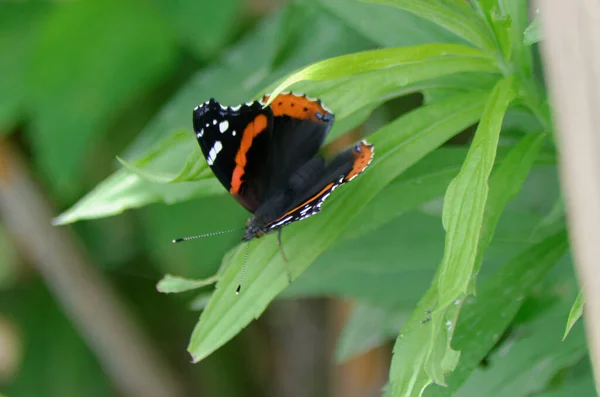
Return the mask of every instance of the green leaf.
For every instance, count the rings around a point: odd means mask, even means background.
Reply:
[[[571,308],[567,322],[565,331],[563,337],[563,342],[569,334],[572,328],[583,315],[584,301],[583,294],[579,292]]]
[[[529,77],[534,73],[532,52],[530,48],[523,44],[523,33],[526,29],[529,22],[529,3],[521,0],[501,0],[500,6],[510,19],[510,26],[508,30],[512,49],[512,54],[509,60],[512,64],[516,65],[524,76]]]
[[[200,159],[201,153],[192,134],[186,131],[178,131],[163,140],[154,148],[132,165],[120,159],[125,168],[118,171],[100,184],[72,207],[53,220],[53,224],[58,225],[70,223],[83,219],[94,219],[118,214],[127,209],[142,207],[153,202],[160,201],[167,203],[172,203],[196,197],[208,196],[218,194],[223,194],[223,189],[208,168],[205,161]],[[179,158],[187,158],[186,167],[180,169]],[[190,152],[190,142],[196,147]]]
[[[536,14],[533,20],[529,26],[525,30],[523,36],[523,43],[528,46],[532,45],[542,40],[541,27],[541,20],[539,14],[539,10],[536,10]]]
[[[440,77],[429,81],[430,87],[423,87],[424,103],[430,103],[447,98],[451,96],[473,90],[491,91],[499,79],[499,75],[483,72],[463,72]]]
[[[490,178],[490,193],[487,200],[477,251],[477,255],[473,270],[474,275],[478,274],[486,250],[492,240],[496,227],[504,209],[508,203],[516,198],[520,191],[538,155],[540,149],[546,137],[545,134],[531,134],[525,136],[509,153],[501,164],[494,172]],[[475,277],[472,277],[471,289],[474,293]]]
[[[431,153],[401,175],[368,204],[347,228],[341,241],[318,258],[314,264],[283,293],[288,297],[333,295],[357,299],[387,308],[410,307],[416,303],[422,291],[426,290],[434,273],[434,266],[443,253],[443,230],[439,224],[439,212],[431,211],[435,202],[424,205],[429,201],[442,196],[448,184],[459,171],[467,152],[465,147],[443,147]],[[524,178],[529,171],[531,161],[537,157],[543,165],[545,160],[535,155],[535,149],[542,142],[542,137],[538,134],[526,137],[513,148],[499,147],[496,159],[498,163],[490,181],[490,193],[482,235],[482,241],[495,236],[481,261],[485,258],[484,273],[488,274],[507,261],[532,242],[537,241],[532,238],[545,214],[544,210],[532,213],[529,208],[544,208],[541,203],[534,201],[515,201],[504,211],[499,223],[496,217],[507,202],[524,182],[527,188],[525,193],[532,190],[544,192],[549,189],[532,178],[525,182]],[[408,211],[419,207],[435,215]],[[365,246],[371,247],[368,251],[363,250]],[[536,171],[547,168],[539,166]]]
[[[389,185],[371,202],[365,208],[357,218],[350,225],[344,237],[358,237],[381,226],[404,213],[443,195],[448,185],[458,173],[467,153],[467,149],[460,147],[442,147],[429,154],[416,164],[401,175]]]
[[[324,10],[338,17],[358,32],[380,46],[387,47],[401,47],[420,44],[433,43],[445,43],[452,42],[458,44],[465,44],[465,41],[449,31],[430,21],[414,14],[396,7],[393,8],[382,4],[368,3],[358,0],[318,0]]]
[[[320,98],[333,110],[337,119],[342,119],[366,106],[379,104],[385,100],[421,90],[426,87],[435,86],[436,81],[428,82],[438,77],[463,72],[472,71],[497,72],[490,59],[464,56],[451,56],[430,54],[421,59],[422,54],[415,54],[423,49],[404,47],[402,52],[412,52],[415,56],[412,60],[369,73],[363,73],[339,79],[339,85],[319,94]],[[334,64],[324,67],[330,70],[323,70],[323,74],[316,72],[321,76],[326,76],[329,71],[335,70],[334,76],[341,69]],[[307,78],[315,79],[325,78],[313,75],[308,76],[298,76],[302,79]],[[298,73],[308,72],[311,66]],[[498,76],[492,75],[494,79],[498,81]],[[353,61],[348,58],[340,61]],[[446,51],[440,48],[440,53]],[[439,45],[443,48],[447,45]],[[324,65],[329,61],[323,61]],[[377,56],[382,54],[372,54]]]
[[[318,257],[308,269],[283,292],[282,298],[335,296],[347,299],[355,299],[370,305],[390,311],[401,309],[410,310],[430,284],[435,271],[437,261],[443,252],[443,244],[444,234],[439,221],[439,215],[432,215],[416,210],[395,217],[389,222],[373,231],[357,235],[352,234],[352,226],[368,216],[364,209],[346,228],[342,238]],[[371,203],[378,202],[378,196]],[[393,336],[397,336],[397,329]],[[509,249],[505,252],[515,251]]]
[[[273,90],[269,103],[280,93],[295,83],[304,80],[329,80],[363,74],[378,71],[385,73],[391,68],[396,68],[404,66],[416,66],[415,73],[422,67],[421,63],[433,62],[439,64],[433,68],[437,73],[429,76],[411,80],[403,80],[405,85],[411,82],[467,70],[469,71],[478,70],[497,71],[493,58],[480,51],[465,46],[453,44],[427,44],[416,46],[368,51],[331,58],[311,65],[288,77]],[[469,59],[469,63],[463,67],[463,70],[454,70],[447,72],[439,70],[443,65],[445,60],[449,60],[455,58]],[[472,63],[476,63],[476,68],[468,66]],[[337,114],[337,111],[333,104],[329,104]]]
[[[487,396],[491,395],[510,396],[531,396],[538,392],[543,391],[554,383],[558,383],[556,378],[560,379],[560,371],[567,367],[572,366],[584,359],[587,353],[587,347],[583,327],[576,327],[568,341],[561,342],[561,336],[563,331],[562,320],[570,302],[563,298],[533,321],[522,325],[496,350],[488,356],[489,367],[484,369],[479,368],[475,369],[467,381],[458,390],[459,394],[465,396]],[[477,321],[477,329],[481,326],[481,321]],[[444,395],[448,396],[453,395],[445,391]],[[470,333],[473,338],[475,333]]]
[[[160,14],[140,0],[124,3],[116,1],[98,2],[74,2],[62,4],[41,25],[31,60],[31,73],[29,77],[33,115],[31,127],[27,132],[39,167],[51,180],[57,192],[64,194],[76,184],[92,144],[105,134],[117,111],[163,79],[175,63],[176,51],[175,43]],[[105,26],[110,26],[110,34],[106,34]]]
[[[466,159],[458,176],[451,182],[446,193],[442,219],[446,235],[446,246],[439,272],[438,284],[439,292],[438,308],[443,308],[451,305],[465,294],[474,268],[489,188],[488,180],[494,162],[503,117],[509,104],[515,96],[513,80],[509,78],[498,83],[488,101]]]
[[[178,131],[158,143],[160,144],[143,157],[132,163],[127,162],[119,157],[116,158],[126,169],[150,182],[167,184],[168,183],[196,181],[214,177],[202,155],[192,134],[187,131]],[[180,164],[181,159],[187,159],[182,168]]]
[[[543,392],[535,394],[534,397],[554,397],[577,396],[593,396],[597,395],[593,374],[588,370],[586,374],[581,374],[579,373],[572,379],[567,380],[557,387],[551,387],[547,390]]]
[[[427,20],[431,21],[448,30],[479,48],[491,53],[495,47],[491,34],[479,17],[475,13],[467,2],[443,2],[431,0],[412,1],[410,0],[367,0],[370,2],[378,3],[401,8],[402,9],[413,13]]]
[[[482,229],[477,235],[480,250],[475,257],[477,272],[483,258],[483,253],[489,245],[498,223],[499,217],[507,203],[516,196],[535,160],[543,139],[542,134],[527,136],[511,150],[492,177],[490,181],[491,185],[489,199],[486,206],[486,211],[481,215]],[[453,309],[449,314],[443,306],[431,314],[432,320],[440,323],[444,321],[448,328],[432,327],[428,338],[422,340],[420,334],[415,334],[403,340],[399,339],[395,347],[425,343],[416,353],[419,357],[410,357],[413,361],[419,363],[419,366],[412,365],[404,370],[399,363],[396,371],[400,374],[400,379],[419,379],[418,385],[410,388],[410,393],[416,393],[431,382],[444,385],[444,374],[454,369],[451,365],[444,367],[443,355],[452,357],[456,354],[450,347],[450,341],[452,337],[452,326],[455,322],[463,294],[456,296],[450,305]],[[436,287],[442,274],[441,264],[432,286],[425,295],[409,319],[402,331],[403,334],[407,333],[406,329],[411,329],[423,314],[422,310],[431,310],[440,299],[437,295],[442,293]],[[477,136],[469,151],[464,164],[468,164],[469,156],[477,143]],[[391,364],[394,369],[395,358]],[[498,129],[502,120],[498,120]],[[484,125],[483,117],[480,126]],[[443,209],[446,210],[446,202]],[[443,341],[447,341],[444,346]]]
[[[218,280],[218,275],[213,276],[202,280],[194,280],[168,274],[166,274],[158,283],[156,287],[159,292],[166,293],[178,293],[200,288],[214,283]]]
[[[460,362],[457,369],[446,367],[448,370],[453,369],[447,380],[448,387],[433,387],[436,392],[450,395],[462,382],[493,346],[516,314],[524,298],[532,288],[565,253],[567,248],[566,234],[564,231],[526,249],[523,253],[507,264],[480,286],[477,297],[467,299],[463,305],[457,325],[454,312],[452,317],[447,316],[444,332],[434,329],[434,312],[430,321],[422,323],[428,310],[436,303],[437,288],[433,285],[421,300],[403,327],[394,347],[394,356],[390,373],[391,395],[395,397],[400,396],[421,396],[424,390],[434,379],[427,370],[426,363],[435,342],[447,344],[449,335],[454,331],[453,345],[462,352]],[[453,306],[459,307],[463,302],[457,301]]]
[[[469,94],[436,104],[420,108],[394,121],[374,134],[370,140],[375,146],[376,153],[370,169],[353,183],[342,189],[325,205],[329,208],[321,215],[288,227],[284,239],[285,253],[290,258],[294,258],[290,265],[294,279],[326,249],[330,246],[358,213],[382,189],[404,170],[440,145],[457,132],[476,121],[482,109],[482,102],[486,96],[479,94]],[[201,360],[230,339],[254,318],[258,317],[274,297],[287,286],[285,265],[275,243],[275,236],[268,236],[250,244],[250,252],[242,292],[238,297],[235,293],[243,260],[242,247],[237,250],[237,254],[223,273],[211,300],[194,331],[188,349],[195,361]],[[307,243],[311,245],[311,250],[306,250]]]
[[[171,184],[158,184],[146,181],[139,176],[123,168],[112,175],[97,186],[73,206],[53,220],[53,225],[62,225],[85,219],[96,219],[116,215],[128,209],[141,207],[157,201],[162,201],[166,203],[173,203],[199,197],[219,194],[223,194],[223,188],[215,178],[194,182]]]

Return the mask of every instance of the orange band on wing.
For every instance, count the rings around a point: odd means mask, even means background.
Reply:
[[[242,178],[245,172],[245,167],[247,163],[247,154],[252,144],[253,139],[259,134],[267,128],[267,117],[263,114],[259,114],[245,129],[243,132],[240,146],[235,158],[236,167],[235,168],[232,175],[230,192],[233,196],[238,193],[242,184]]]
[[[279,94],[270,105],[274,116],[279,116],[286,115],[296,119],[300,119],[316,121],[323,121],[322,118],[317,117],[317,113],[319,113],[323,116],[333,116],[331,112],[324,108],[319,100],[313,100],[309,99],[305,96],[297,96],[288,92],[287,94]],[[270,95],[265,95],[262,100],[264,102],[268,102]]]
[[[354,149],[354,158],[355,156],[354,164],[352,170],[348,173],[344,179],[344,181],[349,181],[359,174],[368,166],[372,159],[374,151],[373,145],[369,144],[362,140]]]

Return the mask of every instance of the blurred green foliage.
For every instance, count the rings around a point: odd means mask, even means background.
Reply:
[[[224,345],[260,314],[281,291],[283,297],[338,296],[358,301],[338,343],[337,358],[342,361],[397,338],[386,394],[396,396],[441,395],[474,396],[542,396],[595,395],[579,315],[582,302],[578,299],[569,319],[570,335],[560,342],[577,288],[572,272],[555,166],[555,148],[541,74],[534,63],[538,26],[529,22],[527,3],[515,0],[456,1],[352,0],[291,1],[261,17],[248,12],[252,1],[108,1],[100,2],[0,2],[0,91],[9,94],[0,96],[0,134],[7,134],[27,152],[34,172],[63,213],[54,220],[57,225],[98,218],[104,219],[73,224],[97,264],[108,271],[169,361],[184,372],[203,395],[264,395],[264,391],[238,357],[239,338]],[[231,106],[293,83],[292,89],[320,97],[337,115],[329,140],[357,127],[376,146],[375,159],[365,174],[333,195],[319,216],[285,229],[283,242],[296,280],[288,287],[273,235],[252,243],[243,293],[234,296],[245,248],[234,233],[172,247],[172,238],[242,226],[247,214],[224,190],[209,171],[191,132],[191,109],[211,96]],[[106,376],[38,279],[18,260],[0,224],[0,311],[20,328],[25,351],[16,376],[0,387],[9,396],[115,395]],[[168,278],[161,288],[173,293],[205,286],[201,292],[164,296],[157,293],[154,285],[165,272],[187,278],[218,278],[218,289],[181,278]],[[188,347],[200,364],[190,369],[183,348],[197,319],[190,307],[203,310]],[[423,100],[401,102],[394,99],[417,93]]]

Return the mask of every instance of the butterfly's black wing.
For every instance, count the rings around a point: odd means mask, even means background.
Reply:
[[[268,108],[262,108],[269,97],[265,96],[262,100],[235,107],[225,107],[212,99],[194,109],[193,119],[196,136],[209,166],[222,184],[244,207],[253,212],[281,189],[298,169],[315,156],[333,123],[333,114],[325,108],[320,101],[292,94],[279,94]]]
[[[273,132],[269,148],[269,155],[267,160],[268,184],[266,199],[277,193],[287,183],[291,176],[315,156],[319,150],[334,121],[334,116],[331,111],[325,108],[319,100],[296,95],[291,93],[284,93],[277,96],[270,105],[273,113]],[[265,102],[270,98],[266,95],[261,101]]]
[[[273,127],[273,114],[270,108],[263,109],[263,103],[257,101],[235,107],[223,107],[216,100],[212,99],[194,109],[193,120],[194,129],[197,139],[208,164],[219,181],[243,206],[251,212],[255,212],[259,205],[264,199],[269,182],[269,177],[265,160],[269,156]]]
[[[335,156],[327,166],[321,158],[314,158],[309,161],[290,177],[284,189],[270,198],[268,202],[259,208],[253,218],[255,228],[269,232],[280,228],[291,223],[307,218],[320,212],[322,203],[328,198],[331,192],[341,185],[352,180],[366,168],[373,158],[374,147],[363,141]]]

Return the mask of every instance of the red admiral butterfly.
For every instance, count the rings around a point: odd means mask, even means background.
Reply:
[[[224,107],[213,98],[193,110],[193,126],[199,144],[208,164],[220,182],[240,204],[254,215],[247,221],[243,242],[276,230],[281,234],[281,228],[291,223],[307,218],[320,212],[322,204],[334,189],[354,178],[367,167],[373,157],[374,147],[363,141],[338,154],[327,164],[323,158],[316,156],[334,121],[334,114],[322,105],[321,101],[288,93],[277,95],[269,106],[264,107],[270,96],[265,96],[260,100],[233,107]]]

